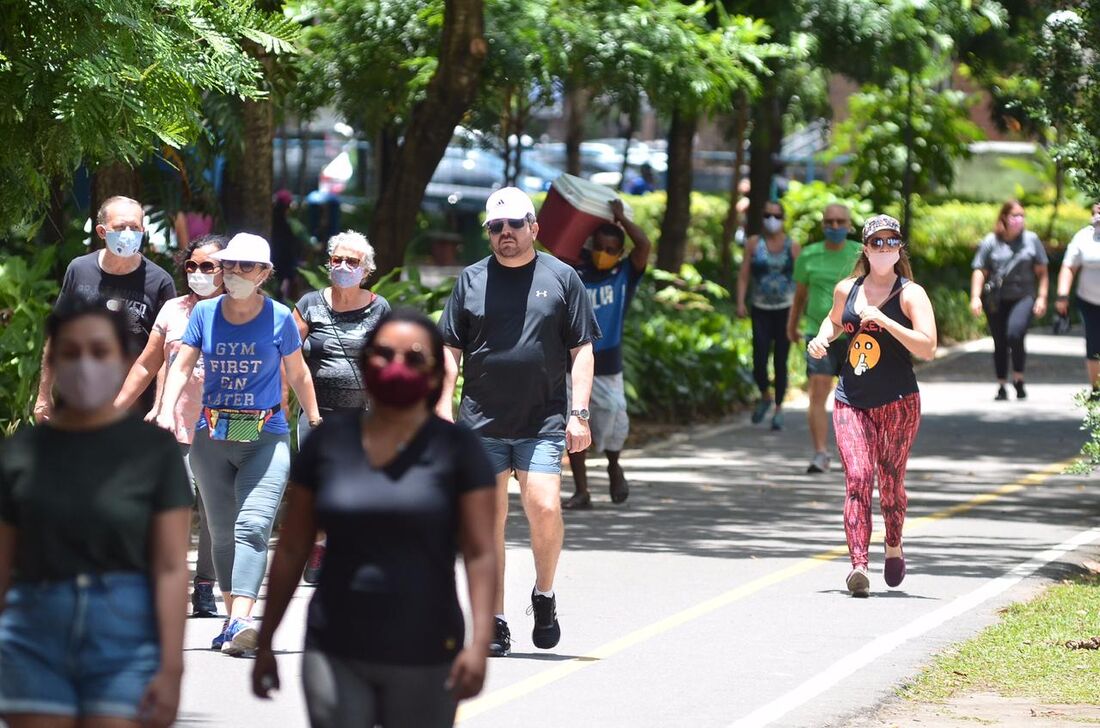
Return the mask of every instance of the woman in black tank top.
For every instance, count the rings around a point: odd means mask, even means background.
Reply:
[[[891,588],[900,584],[906,572],[901,540],[907,504],[904,479],[908,457],[920,423],[920,399],[911,357],[932,359],[938,342],[932,305],[924,289],[911,280],[911,270],[897,219],[884,215],[869,218],[863,229],[864,250],[852,276],[836,285],[832,310],[808,346],[808,356],[823,358],[831,341],[845,331],[850,337],[849,347],[843,360],[833,416],[837,443],[846,476],[845,529],[852,567],[845,584],[854,596],[869,596],[868,551],[871,533],[871,495],[877,480],[881,511],[886,526],[884,579]]]

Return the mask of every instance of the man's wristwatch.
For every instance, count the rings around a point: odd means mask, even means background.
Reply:
[[[585,408],[586,409],[575,409],[570,411],[570,416],[574,416],[583,421],[587,421],[590,419],[590,415],[589,410]]]

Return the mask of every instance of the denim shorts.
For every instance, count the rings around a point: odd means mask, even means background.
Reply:
[[[74,716],[98,716],[137,719],[143,693],[160,666],[160,650],[153,597],[147,575],[130,571],[95,575],[80,575],[73,579],[45,582],[14,582],[7,592],[5,609],[0,615],[0,714],[23,713]]]
[[[482,437],[481,441],[496,474],[513,470],[525,472],[560,474],[562,457],[565,449],[565,437],[506,439],[502,438]]]

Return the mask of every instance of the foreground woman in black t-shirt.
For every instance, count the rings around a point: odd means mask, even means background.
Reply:
[[[253,691],[262,698],[279,685],[271,642],[303,570],[319,527],[327,531],[328,545],[317,589],[309,607],[302,681],[312,727],[365,726],[428,728],[453,725],[457,702],[481,691],[493,627],[492,604],[497,587],[493,534],[495,495],[493,470],[476,436],[465,428],[439,419],[433,413],[442,388],[444,362],[442,337],[430,319],[416,312],[398,311],[385,315],[365,343],[359,362],[370,403],[369,411],[329,416],[307,440],[291,470],[287,513],[271,569],[267,604],[253,676]],[[471,643],[464,648],[465,630],[455,586],[454,561],[460,547],[465,564],[474,625]]]

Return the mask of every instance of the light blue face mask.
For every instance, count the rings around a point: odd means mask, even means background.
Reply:
[[[848,228],[825,228],[824,232],[825,240],[828,242],[835,244],[843,242],[847,239],[849,232]]]
[[[131,257],[139,252],[144,235],[142,231],[125,230],[121,231],[106,231],[106,247],[114,254],[121,257]]]

